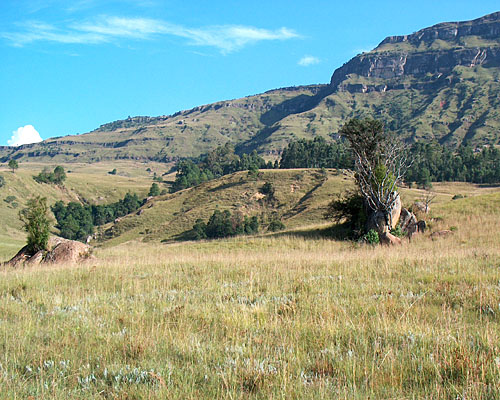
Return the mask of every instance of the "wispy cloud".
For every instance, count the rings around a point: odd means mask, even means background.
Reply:
[[[0,33],[0,37],[9,40],[14,46],[22,46],[39,41],[53,42],[71,44],[96,44],[116,41],[121,38],[144,40],[166,35],[187,39],[188,45],[215,47],[223,53],[229,53],[240,49],[247,45],[262,41],[279,40],[286,40],[300,37],[297,33],[287,28],[272,30],[240,25],[221,25],[196,28],[192,28],[160,20],[144,18],[125,18],[113,16],[102,16],[91,21],[72,23],[62,27],[32,21],[24,23],[18,32],[6,32]]]
[[[309,55],[307,55],[303,57],[298,61],[298,65],[306,67],[320,63],[320,59],[316,57]]]

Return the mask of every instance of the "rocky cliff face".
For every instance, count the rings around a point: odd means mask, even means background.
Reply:
[[[500,67],[500,12],[472,21],[439,24],[422,30],[410,35],[387,37],[375,50],[357,56],[335,71],[331,80],[332,90],[363,92],[370,91],[383,91],[402,87],[397,81],[405,77],[418,79],[430,75],[437,79],[444,75],[450,74],[458,66],[470,67],[481,66],[486,68],[495,67]],[[370,79],[364,84],[353,85],[349,80],[353,75]],[[386,81],[380,84],[379,80]]]

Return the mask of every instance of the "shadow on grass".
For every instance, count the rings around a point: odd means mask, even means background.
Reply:
[[[352,236],[352,231],[348,224],[344,223],[345,224],[338,224],[327,227],[294,230],[292,231],[282,231],[265,234],[265,237],[277,238],[290,237],[295,237],[308,240],[329,239],[341,241],[350,241],[355,239]],[[191,229],[167,239],[162,240],[162,243],[167,243],[200,240],[192,229]],[[214,241],[219,239],[201,239],[204,240]],[[243,237],[246,235],[241,235],[237,236],[232,236],[232,238],[237,237]]]
[[[208,192],[215,192],[217,191],[226,189],[242,185],[246,182],[244,181],[240,181],[236,182],[232,182],[220,185],[214,188],[209,189]]]
[[[307,229],[302,229],[290,231],[282,231],[266,235],[272,237],[278,238],[283,237],[296,237],[313,240],[318,239],[348,240],[352,240],[351,236],[352,232],[348,224],[338,224],[327,227]]]

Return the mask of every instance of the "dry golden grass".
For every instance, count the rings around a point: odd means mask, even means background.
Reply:
[[[278,235],[181,244],[129,243],[96,251],[96,258],[85,265],[2,270],[0,274],[0,387],[1,398],[199,398],[237,398],[454,399],[495,399],[500,397],[500,200],[500,193],[494,193],[452,201],[443,198],[433,208],[432,230],[457,227],[452,236],[433,241],[426,234],[396,248],[376,247],[332,240],[307,234],[308,229]]]

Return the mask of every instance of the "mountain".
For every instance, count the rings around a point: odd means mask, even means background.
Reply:
[[[443,23],[419,31],[410,35],[387,37],[374,50],[356,56],[333,73],[329,84],[304,86],[278,89],[236,100],[224,101],[198,107],[169,116],[131,118],[106,124],[87,134],[49,139],[41,143],[12,148],[0,147],[0,161],[16,158],[69,162],[73,161],[90,162],[113,159],[128,159],[170,161],[180,157],[197,156],[227,142],[233,143],[238,151],[247,152],[256,149],[263,155],[276,155],[292,139],[322,136],[331,140],[348,119],[354,117],[368,117],[380,119],[391,129],[409,141],[432,140],[451,146],[467,143],[477,145],[500,144],[500,11],[472,21]]]

